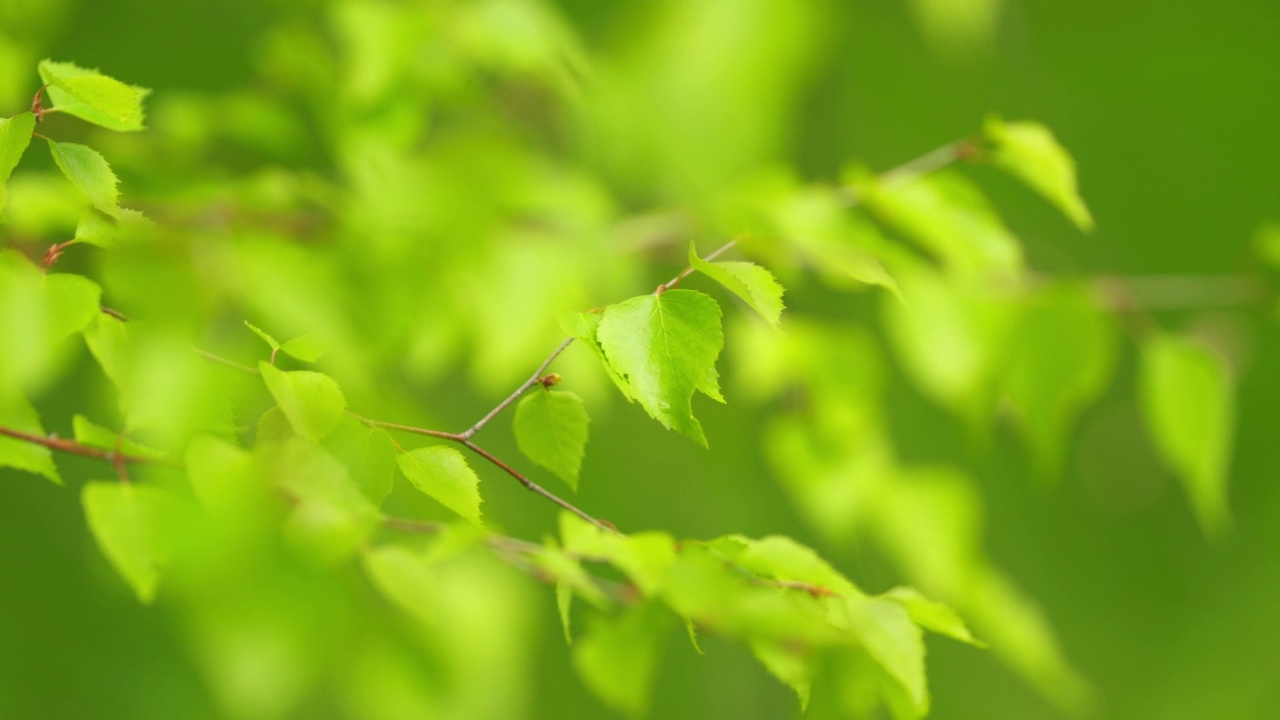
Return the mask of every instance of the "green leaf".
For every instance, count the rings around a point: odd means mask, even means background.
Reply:
[[[363,494],[342,463],[319,446],[301,438],[293,438],[268,447],[265,459],[276,484],[294,502],[286,528],[291,538],[322,562],[336,563],[344,560],[366,543],[379,524],[380,515],[376,508]]]
[[[51,450],[46,446],[0,435],[0,466],[13,468],[44,476],[54,483],[63,484],[53,460]],[[38,414],[28,401],[20,395],[9,393],[0,395],[0,426],[32,435],[45,436]]]
[[[83,487],[81,498],[89,528],[102,552],[121,576],[133,589],[142,603],[149,603],[154,598],[159,582],[159,570],[169,557],[171,543],[164,529],[167,522],[172,520],[172,501],[165,491],[152,486],[130,485],[113,482],[90,482]]]
[[[571,627],[571,613],[574,594],[573,587],[567,582],[562,580],[556,582],[556,598],[558,614],[561,622],[564,636],[567,645],[572,645],[573,641]]]
[[[835,191],[829,188],[807,187],[793,190],[771,207],[771,223],[776,232],[799,254],[802,260],[829,283],[841,289],[855,287],[860,284],[881,286],[897,294],[897,282],[880,260],[894,251],[893,245],[873,224],[859,213],[850,212]]]
[[[292,339],[279,346],[279,350],[303,362],[313,363],[319,360],[328,350],[327,346],[317,335],[309,333]]]
[[[862,596],[858,588],[811,549],[798,543],[789,537],[775,535],[756,540],[739,535],[726,535],[707,543],[714,551],[748,571],[761,577],[779,581],[805,583],[837,595]]]
[[[1104,392],[1112,370],[1116,337],[1111,318],[1103,311],[1090,287],[1079,285],[1059,288],[1043,293],[1026,306],[1007,344],[1010,366],[1002,373],[1008,397],[1028,436],[1040,471],[1047,474],[1059,471],[1066,453],[1071,425],[1080,412]]]
[[[662,586],[667,571],[676,558],[675,543],[671,536],[658,532],[648,532],[625,536],[603,530],[564,510],[560,515],[559,522],[562,544],[567,551],[580,555],[604,559],[626,574],[644,596],[651,596],[658,592]]]
[[[364,494],[375,504],[380,504],[392,489],[396,472],[397,454],[393,439],[388,432],[380,428],[370,428],[348,416],[342,420],[337,428],[324,439],[324,446],[347,467]]]
[[[1012,276],[1023,269],[1022,250],[1016,238],[1010,233],[980,190],[963,176],[951,171],[941,171],[892,188],[881,187],[868,180],[860,188],[874,212],[887,223],[914,239],[952,270],[966,276],[983,279],[993,276]]]
[[[72,143],[64,143],[48,140],[52,155],[57,165],[64,175],[87,197],[94,207],[112,218],[120,218],[121,212],[118,202],[118,180],[104,157],[96,151],[84,145]]]
[[[154,224],[139,211],[122,207],[118,218],[111,217],[94,208],[86,210],[77,226],[74,238],[76,242],[108,249],[115,247],[119,238],[151,227]]]
[[[928,599],[913,587],[896,587],[880,596],[898,603],[907,611],[913,622],[921,627],[977,647],[987,647],[974,637],[965,623],[950,606]]]
[[[259,370],[269,391],[295,431],[304,437],[318,441],[335,428],[342,417],[346,407],[345,398],[337,383],[327,375],[310,371],[282,371],[265,362],[259,362]]]
[[[204,507],[217,514],[243,513],[245,506],[254,500],[260,489],[252,473],[252,456],[239,447],[221,438],[210,435],[196,435],[188,445],[184,457],[184,464],[193,491]]]
[[[3,212],[7,202],[6,182],[24,153],[30,142],[36,121],[33,113],[25,112],[10,118],[0,118],[0,212]]]
[[[863,596],[846,598],[842,604],[832,612],[831,619],[833,623],[852,632],[862,647],[906,693],[917,716],[923,716],[928,712],[929,700],[925,667],[925,648],[921,629],[913,622],[906,609],[900,604],[891,600]]]
[[[1229,526],[1230,514],[1227,499],[1227,484],[1234,424],[1234,400],[1231,380],[1225,363],[1214,353],[1185,339],[1167,335],[1156,335],[1142,345],[1141,398],[1146,424],[1158,451],[1183,482],[1198,517],[1206,532],[1217,533]]]
[[[531,556],[531,560],[539,570],[556,583],[557,593],[557,603],[567,643],[572,644],[569,621],[571,601],[574,595],[581,597],[597,608],[606,608],[609,604],[608,599],[592,578],[581,566],[578,560],[564,552],[549,541],[547,546]],[[569,597],[562,597],[566,592]]]
[[[0,253],[0,336],[5,347],[0,354],[0,383],[25,390],[37,388],[60,366],[58,360],[67,347],[64,340],[82,330],[101,314],[99,301],[101,289],[86,277],[69,274],[45,274],[25,257],[15,251],[3,249]]]
[[[108,314],[99,312],[82,334],[91,353],[108,378],[119,387],[123,379],[127,360],[126,355],[128,336],[125,322]]]
[[[710,296],[694,291],[676,289],[657,295],[640,296],[606,308],[598,330],[598,338],[609,363],[628,383],[634,396],[651,416],[665,427],[678,431],[706,447],[706,439],[701,426],[692,413],[692,396],[714,366],[723,344],[720,307]]]
[[[696,625],[693,620],[689,618],[685,618],[685,627],[691,644],[696,653],[700,655],[705,655],[705,651],[701,647],[698,638],[698,633]]]
[[[247,321],[244,321],[245,326],[269,345],[273,351],[279,350],[282,345],[270,335]]]
[[[750,643],[754,655],[774,677],[788,686],[796,693],[801,705],[802,712],[807,709],[814,672],[814,659],[812,651],[804,648],[790,648],[781,643],[763,640],[757,640]]]
[[[518,445],[522,453],[535,463],[553,472],[576,491],[578,486],[579,472],[587,441],[589,418],[583,401],[573,393],[536,388],[520,401],[514,414],[513,427]]]
[[[1094,220],[1078,192],[1075,162],[1048,128],[1037,122],[1006,122],[998,116],[991,116],[986,122],[984,128],[985,136],[995,145],[989,156],[992,164],[1016,177],[1047,199],[1082,230],[1088,232],[1094,229]]]
[[[770,325],[777,326],[784,306],[782,300],[784,289],[774,276],[768,270],[753,263],[737,261],[727,262],[709,262],[699,257],[695,246],[692,242],[689,247],[688,258],[690,266],[716,281],[746,302],[764,318]]]
[[[115,131],[136,131],[144,128],[143,100],[150,93],[149,89],[128,85],[94,70],[81,68],[71,63],[54,61],[46,59],[39,64],[39,74],[48,87],[46,92],[58,110]]]
[[[156,449],[147,447],[127,439],[120,439],[121,433],[93,423],[83,416],[78,414],[73,417],[73,432],[76,441],[84,445],[114,451],[118,448],[120,452],[130,455],[160,459],[165,457],[164,453]]]
[[[588,346],[601,361],[606,373],[630,403],[635,400],[632,390],[626,379],[610,364],[599,342],[597,335],[599,326],[603,317],[602,313],[571,313],[561,318],[560,323],[564,330],[576,339]]]
[[[632,715],[641,715],[646,709],[651,688],[657,673],[659,656],[670,624],[670,614],[657,603],[647,603],[610,618],[600,618],[590,625],[589,632],[574,645],[573,658],[576,669],[586,685],[609,706]]]
[[[405,477],[419,490],[474,524],[481,525],[481,496],[479,490],[479,478],[467,463],[463,455],[457,449],[441,446],[430,446],[402,453],[397,458],[398,464]]]

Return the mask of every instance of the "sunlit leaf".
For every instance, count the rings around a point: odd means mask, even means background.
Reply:
[[[604,314],[598,313],[572,313],[562,317],[560,323],[563,329],[578,341],[588,346],[600,360],[607,374],[628,401],[635,401],[633,391],[629,383],[609,361],[597,337],[598,329]]]
[[[479,479],[460,452],[453,448],[441,446],[430,446],[402,453],[397,458],[399,467],[408,480],[421,491],[464,518],[477,525],[481,524],[481,496],[479,490]]]
[[[577,489],[579,472],[586,445],[589,420],[585,406],[577,395],[562,391],[546,390],[536,387],[518,403],[514,416],[513,427],[517,442],[522,453],[540,466],[552,471],[572,488]]]
[[[328,350],[326,343],[318,336],[314,334],[306,334],[292,339],[279,346],[280,351],[304,362],[314,363],[324,356]]]
[[[280,349],[280,343],[272,336],[247,321],[244,322],[246,327],[270,346],[274,350]]]
[[[1211,351],[1185,339],[1163,334],[1154,336],[1143,343],[1141,369],[1141,400],[1148,431],[1161,455],[1183,482],[1197,516],[1206,532],[1219,533],[1231,522],[1227,498],[1227,486],[1235,419],[1235,401],[1230,374],[1224,362]]]
[[[301,438],[294,438],[265,448],[265,461],[276,484],[292,502],[292,508],[286,527],[290,537],[315,558],[323,562],[341,562],[366,543],[379,522],[379,514],[376,508],[363,494],[344,465],[321,447]]]
[[[925,670],[925,648],[921,629],[911,619],[906,609],[897,602],[880,598],[857,597],[845,599],[834,613],[831,621],[850,630],[864,649],[906,692],[916,713],[921,717],[928,712],[929,700]]]
[[[675,542],[668,534],[656,532],[647,532],[624,536],[603,530],[568,512],[561,512],[559,523],[562,543],[566,551],[607,561],[628,575],[642,593],[647,596],[655,594],[662,586],[666,572],[675,560]]]
[[[84,212],[76,229],[74,239],[78,243],[82,243],[104,248],[113,248],[121,238],[127,238],[152,228],[154,224],[139,211],[127,208],[120,208],[119,218],[110,217],[93,207]]]
[[[62,273],[45,275],[25,257],[13,250],[2,250],[0,254],[0,340],[5,348],[0,354],[0,380],[11,387],[29,390],[46,382],[57,368],[60,355],[69,348],[64,341],[90,324],[101,312],[99,302],[101,289],[86,277]]]
[[[1006,227],[978,187],[954,171],[941,171],[897,186],[883,187],[868,180],[861,189],[877,216],[921,245],[952,271],[968,277],[984,278],[1012,276],[1023,268],[1022,247]]]
[[[1037,122],[1006,122],[997,116],[989,117],[984,127],[985,135],[995,145],[989,156],[991,163],[1017,177],[1052,203],[1082,230],[1091,231],[1094,226],[1094,220],[1079,194],[1074,161],[1048,128]]]
[[[709,262],[698,256],[695,245],[690,244],[688,255],[690,266],[718,282],[746,302],[773,326],[777,326],[784,306],[782,300],[783,288],[770,271],[753,263],[738,261],[723,261]]]
[[[87,197],[94,207],[112,218],[118,218],[122,212],[119,206],[118,179],[103,156],[95,150],[85,145],[47,140],[56,164],[66,177]]]
[[[1071,424],[1082,410],[1105,390],[1113,365],[1116,330],[1089,288],[1084,286],[1069,286],[1045,293],[1028,303],[1009,339],[1009,367],[1003,374],[1006,391],[1032,445],[1042,473],[1056,472],[1061,466],[1066,450]]]
[[[10,175],[20,160],[30,142],[36,121],[33,113],[25,112],[10,118],[0,118],[0,214],[4,211],[7,201],[6,183]]]
[[[804,648],[788,648],[778,642],[758,640],[750,644],[754,655],[774,677],[788,686],[796,693],[803,711],[808,708],[814,671],[813,663],[814,659],[812,650]]]
[[[282,371],[265,362],[259,362],[259,370],[268,389],[296,432],[310,439],[319,440],[335,428],[342,417],[346,407],[345,398],[337,383],[327,375],[310,371]]]
[[[614,617],[601,617],[589,624],[588,632],[575,643],[573,650],[574,665],[585,684],[607,704],[616,709],[635,715],[641,714],[646,708],[651,688],[657,673],[659,656],[671,623],[669,611],[654,603],[646,604],[626,610]]]
[[[945,604],[927,598],[914,588],[908,587],[896,587],[880,596],[903,606],[910,616],[911,620],[921,627],[978,647],[985,647],[985,644],[975,639],[966,624],[954,610]]]
[[[8,467],[41,475],[58,484],[62,484],[62,480],[54,463],[50,449],[43,445],[0,435],[0,467]],[[0,393],[0,426],[9,429],[41,437],[45,436],[38,414],[28,401],[19,395],[11,393]]]
[[[666,427],[686,435],[705,446],[706,440],[699,422],[693,417],[691,402],[693,393],[705,380],[723,345],[719,305],[703,293],[676,289],[661,294],[636,297],[605,309],[597,335],[609,363],[628,382],[634,396],[650,415]]]
[[[48,85],[46,92],[58,110],[112,130],[123,131],[143,130],[144,117],[143,100],[150,93],[149,89],[128,85],[94,70],[85,69],[68,62],[57,62],[46,59],[39,64],[40,77]]]
[[[113,482],[89,482],[83,488],[81,497],[89,528],[102,552],[143,603],[150,603],[158,589],[160,568],[167,560],[171,551],[171,539],[166,537],[165,524],[172,514],[171,499],[163,490],[152,486],[130,485]]]
[[[729,560],[758,576],[784,582],[802,583],[813,588],[815,592],[854,596],[862,594],[851,582],[833,568],[814,551],[785,536],[769,536],[757,540],[738,535],[728,535],[712,541],[708,545]]]

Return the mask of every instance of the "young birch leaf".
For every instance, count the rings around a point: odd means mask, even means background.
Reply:
[[[304,437],[318,441],[335,428],[342,418],[345,407],[345,398],[338,384],[327,375],[310,371],[282,371],[265,362],[259,362],[259,370],[269,391],[295,431]]]
[[[778,642],[757,639],[750,644],[754,655],[774,677],[788,686],[796,693],[801,705],[802,712],[807,709],[814,671],[812,653],[800,648],[789,648]]]
[[[615,709],[637,716],[644,713],[653,681],[657,673],[659,656],[670,619],[669,613],[657,603],[647,603],[611,618],[600,618],[592,624],[589,633],[574,645],[573,659],[579,674],[587,686],[604,702]]]
[[[572,645],[571,619],[572,603],[574,595],[572,586],[567,581],[561,580],[556,582],[556,598],[558,614],[560,618],[565,639],[567,645]]]
[[[430,446],[399,454],[397,459],[399,467],[405,476],[416,488],[464,518],[477,525],[481,524],[481,496],[479,490],[479,478],[469,466],[461,453],[453,448],[441,446]]]
[[[117,571],[133,589],[142,603],[149,603],[153,599],[159,582],[159,569],[169,555],[162,528],[169,510],[170,499],[163,490],[151,486],[127,485],[115,482],[90,482],[84,486],[81,497],[89,528],[102,552]]]
[[[599,326],[597,335],[608,362],[627,382],[634,396],[651,416],[669,429],[675,430],[706,446],[707,442],[701,426],[692,413],[692,394],[705,381],[723,346],[720,306],[707,295],[694,291],[676,289],[657,295],[640,296],[606,308]]]
[[[832,622],[851,631],[866,651],[906,693],[917,718],[928,713],[929,699],[925,669],[925,648],[921,629],[913,622],[906,609],[897,602],[880,598],[865,597],[846,598],[842,605],[833,612]]]
[[[573,313],[561,318],[560,324],[564,330],[576,339],[585,344],[599,357],[607,374],[630,403],[635,400],[632,390],[627,381],[609,362],[599,342],[597,335],[599,326],[603,316],[599,313]]]
[[[1141,397],[1146,423],[1157,449],[1183,482],[1199,520],[1206,531],[1212,533],[1224,530],[1231,520],[1227,500],[1227,483],[1233,431],[1234,401],[1228,371],[1222,360],[1208,350],[1181,338],[1161,335],[1145,342],[1141,352]]]
[[[921,627],[977,647],[986,647],[986,644],[976,639],[965,623],[951,607],[929,599],[912,587],[897,587],[885,593],[881,597],[896,602],[907,611],[912,621]]]
[[[999,117],[990,117],[983,130],[994,146],[989,156],[992,164],[1016,177],[1055,206],[1082,230],[1088,232],[1094,229],[1094,220],[1078,192],[1075,162],[1046,126],[1033,122],[1019,122],[1007,123]]]
[[[71,63],[51,61],[46,59],[39,64],[39,73],[47,86],[46,92],[58,110],[109,129],[119,131],[136,131],[144,128],[143,100],[150,93],[149,89],[128,85],[94,70],[81,68]]]
[[[691,243],[688,252],[690,266],[721,284],[743,300],[773,326],[777,326],[784,306],[782,300],[784,289],[772,274],[766,269],[753,263],[737,261],[727,262],[708,262],[697,255],[696,246]]]
[[[33,113],[25,112],[10,118],[0,118],[0,213],[4,210],[7,200],[6,182],[21,158],[30,142],[36,121]]]
[[[94,208],[89,208],[82,216],[75,231],[74,240],[78,243],[88,244],[107,249],[115,247],[120,236],[146,229],[152,225],[151,221],[139,211],[127,208],[120,208],[119,218],[111,217]]]
[[[726,402],[719,385],[719,376],[716,367],[713,365],[697,386],[697,391],[700,392],[718,403],[725,404]]]
[[[9,467],[41,475],[55,483],[63,484],[53,460],[51,450],[42,445],[0,435],[0,467]],[[11,393],[6,396],[0,396],[0,426],[33,435],[44,436],[45,434],[36,411],[26,399],[16,394]]]
[[[47,140],[55,162],[64,175],[88,198],[94,207],[113,218],[120,218],[121,210],[118,203],[118,180],[104,157],[93,149],[83,145],[72,143],[63,143]]]
[[[889,224],[914,239],[951,269],[971,277],[1009,276],[1021,271],[1023,264],[1022,250],[1017,240],[1004,225],[992,206],[976,185],[955,172],[941,171],[896,187],[879,187],[868,179],[861,188],[873,210]]]
[[[273,351],[281,349],[280,343],[267,333],[245,320],[244,325],[269,345]]]
[[[517,443],[522,453],[535,463],[553,472],[576,491],[578,486],[579,472],[587,440],[589,419],[585,406],[578,396],[570,392],[536,389],[521,400],[515,411],[513,425]]]
[[[303,362],[314,363],[326,354],[327,346],[317,335],[309,333],[292,339],[279,346],[279,350]]]

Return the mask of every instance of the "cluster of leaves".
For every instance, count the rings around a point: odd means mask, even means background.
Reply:
[[[278,716],[297,703],[345,641],[355,650],[338,684],[352,708],[416,707],[418,716],[504,717],[527,693],[520,650],[529,639],[527,574],[552,583],[580,676],[607,703],[636,712],[645,707],[665,632],[680,626],[739,639],[817,715],[921,717],[928,708],[921,629],[973,642],[954,612],[908,588],[868,594],[800,544],[783,537],[680,540],[662,531],[621,536],[566,511],[555,536],[538,545],[497,533],[471,436],[354,417],[348,407],[403,419],[449,415],[408,398],[465,365],[482,393],[509,391],[561,329],[574,339],[553,373],[522,384],[511,420],[520,452],[577,490],[591,421],[610,385],[665,427],[707,446],[707,434],[694,414],[697,395],[724,402],[718,358],[729,359],[724,385],[744,401],[776,404],[760,446],[799,513],[832,548],[870,537],[907,582],[958,610],[997,654],[1064,707],[1086,695],[1035,604],[982,552],[982,504],[973,482],[952,468],[914,467],[898,460],[886,417],[886,359],[871,331],[791,312],[780,331],[782,285],[759,264],[688,256],[689,269],[657,290],[588,312],[571,312],[644,285],[644,262],[614,246],[640,247],[634,228],[680,237],[735,237],[793,288],[855,293],[875,284],[887,346],[921,391],[981,433],[1005,410],[1028,441],[1043,476],[1061,468],[1075,418],[1108,387],[1118,353],[1117,300],[1092,281],[1040,279],[976,182],[949,164],[993,165],[1043,195],[1082,231],[1093,227],[1069,157],[1043,125],[991,119],[979,134],[880,176],[852,167],[838,187],[766,172],[716,194],[705,190],[736,167],[728,156],[694,155],[647,126],[724,127],[707,109],[727,113],[748,140],[766,132],[774,96],[753,90],[758,112],[705,101],[699,87],[721,87],[716,58],[681,58],[681,68],[698,68],[684,98],[661,65],[641,62],[614,80],[625,95],[661,97],[654,118],[602,93],[584,111],[621,176],[597,178],[492,121],[521,98],[577,94],[588,71],[581,46],[537,3],[478,3],[427,12],[407,4],[336,2],[328,35],[302,23],[277,29],[265,55],[273,91],[157,98],[157,132],[137,146],[114,138],[112,160],[138,174],[185,178],[154,204],[160,228],[120,204],[115,176],[101,155],[83,145],[48,141],[63,182],[54,189],[36,173],[14,175],[10,220],[16,232],[102,247],[93,278],[43,267],[8,249],[0,258],[0,429],[0,464],[62,480],[52,452],[65,450],[111,461],[117,478],[83,485],[85,517],[104,554],[144,602],[158,596],[188,617],[192,649],[220,701],[241,715]],[[1206,529],[1224,529],[1232,415],[1228,365],[1195,339],[1139,327],[1142,405],[1156,449],[1180,476]],[[141,129],[144,91],[68,64],[45,61],[39,69],[52,105],[0,121],[0,180],[8,180],[44,115],[64,112],[113,131]],[[75,441],[50,439],[35,405],[74,363],[81,337],[107,382],[110,407],[69,418]],[[642,186],[650,159],[676,170],[693,219],[620,217],[607,185]],[[370,607],[329,587],[355,563],[415,630],[336,637]],[[727,316],[713,297],[680,284],[692,272],[718,283],[764,318]],[[272,161],[244,174],[204,170],[246,153]],[[305,169],[308,142],[333,159],[335,177]],[[390,434],[408,430],[439,442],[407,449]],[[699,38],[695,48],[745,45],[730,38]],[[576,633],[569,609],[576,598],[589,607]],[[300,615],[288,597],[318,598]],[[426,653],[429,683],[410,667]],[[744,23],[712,23],[727,34]],[[324,108],[317,121],[298,107]]]

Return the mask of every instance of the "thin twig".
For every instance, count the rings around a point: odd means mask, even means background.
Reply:
[[[227,359],[204,350],[197,347],[193,347],[194,351],[209,360],[252,374],[261,374],[258,369]]]
[[[459,434],[462,440],[468,440],[488,423],[529,389],[540,381],[544,372],[557,357],[566,350],[573,341],[574,337],[569,337],[560,344],[533,373],[530,377],[505,399],[471,427]]]
[[[662,284],[654,291],[654,295],[659,295],[675,287],[685,278],[696,271],[693,267],[689,266],[684,269],[670,280]],[[734,247],[738,243],[735,238],[707,255],[704,260],[709,261],[713,260]]]
[[[101,310],[103,313],[113,317],[123,322],[129,322],[131,319],[127,316],[119,311],[107,306],[101,306]]]
[[[972,158],[977,152],[974,141],[968,137],[942,146],[898,166],[879,175],[878,182],[879,187],[888,189],[902,186],[941,169],[955,162]],[[860,204],[863,199],[855,187],[844,186],[840,188],[841,198],[847,208]]]
[[[380,421],[364,417],[349,410],[345,412],[367,426],[413,433],[458,442],[462,442],[465,438],[460,434],[395,423]]]
[[[15,439],[44,446],[53,450],[116,463],[144,463],[181,467],[181,463],[162,457],[141,456],[118,452],[81,444],[75,441],[32,434],[0,426],[0,434]]]
[[[498,458],[469,440],[464,439],[459,442],[509,474],[522,484],[526,489],[540,495],[601,529],[615,534],[619,532],[616,527],[605,521],[599,520],[585,512],[529,479]]]

